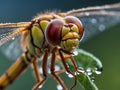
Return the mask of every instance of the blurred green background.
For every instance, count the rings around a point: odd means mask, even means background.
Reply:
[[[108,29],[110,30],[105,30],[104,32],[97,35],[83,43],[82,43],[80,47],[83,49],[92,53],[99,58],[102,62],[104,67],[103,66],[103,71],[101,75],[97,76],[96,77],[95,82],[100,90],[120,90],[120,64],[119,66],[120,60],[120,25],[119,23]],[[72,1],[68,0],[45,0],[41,1],[29,0],[20,1],[22,0],[0,0],[0,23],[12,22],[29,21],[31,20],[31,18],[40,12],[45,12],[46,10],[50,11],[51,10],[55,10],[66,11],[79,8],[90,6],[93,6],[106,4],[110,4],[120,1],[114,0],[70,0]],[[35,81],[33,73],[31,68],[27,68],[29,69],[18,79],[9,87],[5,90],[31,90],[31,88],[35,85],[36,81]],[[15,62],[13,61],[8,60],[8,58],[1,52],[0,53],[0,75],[1,75]],[[48,78],[47,82],[46,82],[41,90],[48,90],[53,89],[51,90],[56,90],[56,81],[52,78],[51,74]],[[69,79],[66,75],[61,75],[63,79],[64,79],[67,86],[69,86],[73,83],[69,83],[73,80]],[[73,90],[82,90],[78,84],[77,87]]]

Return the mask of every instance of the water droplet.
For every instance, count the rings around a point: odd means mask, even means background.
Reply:
[[[60,70],[60,67],[57,65],[55,65],[55,69],[56,71]]]
[[[101,25],[100,24],[98,28],[100,31],[104,31],[106,27],[104,27],[106,26],[102,24]]]
[[[48,74],[52,73],[51,72],[49,67],[48,70]]]
[[[87,12],[84,14],[87,16],[91,15]]]
[[[68,75],[69,78],[73,78],[73,75],[69,74]]]
[[[79,71],[83,73],[85,72],[84,68],[82,67],[78,67]]]
[[[76,71],[74,74],[75,75],[79,75],[80,73]],[[80,69],[79,71],[81,72]]]
[[[92,75],[92,72],[87,72],[87,73],[89,76]]]
[[[43,86],[44,85],[40,85],[39,88],[42,88]]]
[[[92,83],[93,82],[96,80],[92,79]]]
[[[73,56],[77,56],[78,54],[78,52],[76,50],[73,52]]]
[[[92,82],[96,81],[95,80],[95,77],[93,75],[91,78]]]
[[[14,37],[11,39],[14,40],[16,38]]]
[[[90,72],[91,72],[91,68],[89,68],[85,71]]]
[[[73,75],[72,75],[67,72],[65,73],[67,74],[69,78],[73,78]]]
[[[91,18],[91,23],[94,24],[98,23],[97,22],[97,21],[94,17],[92,20]]]
[[[103,72],[99,71],[96,70],[95,73],[97,74],[101,74]]]
[[[92,71],[91,68],[88,68],[86,71],[88,75],[92,75]]]
[[[40,73],[43,74],[42,67],[40,67],[39,70]]]
[[[57,90],[63,90],[62,86],[58,84],[57,86]]]

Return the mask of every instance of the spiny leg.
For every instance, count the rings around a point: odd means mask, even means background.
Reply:
[[[39,86],[43,84],[47,78],[47,72],[48,74],[47,69],[47,64],[48,54],[48,50],[46,48],[45,53],[43,59],[42,68],[43,72],[43,76],[44,76],[43,80],[38,82],[34,87],[33,90],[37,90],[39,87]]]
[[[63,88],[64,90],[68,90],[61,78],[56,74],[57,72],[55,70],[55,51],[57,50],[53,49],[52,54],[51,67],[50,66],[51,73],[58,82]]]
[[[42,81],[42,76],[41,78],[38,65],[38,61],[39,60],[35,59],[32,64],[33,64],[33,67],[34,71],[37,81],[38,82]]]
[[[65,61],[64,57],[62,53],[62,49],[59,49],[59,53],[63,64],[66,70],[69,74],[73,75],[74,79],[74,83],[72,87],[69,89],[72,90],[76,85],[76,77],[74,73],[72,72],[71,71]]]

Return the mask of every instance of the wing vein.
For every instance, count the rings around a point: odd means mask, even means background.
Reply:
[[[24,31],[28,29],[24,28],[19,28],[17,29],[16,29],[12,31],[10,31],[6,33],[0,35],[0,46],[7,42],[11,40],[22,33]]]
[[[27,27],[32,23],[30,22],[20,22],[18,23],[0,23],[0,29],[3,28],[8,28],[17,27],[15,28],[20,27]]]

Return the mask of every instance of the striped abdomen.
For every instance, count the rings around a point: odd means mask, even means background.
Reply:
[[[17,60],[9,69],[7,72],[0,77],[0,90],[1,90],[5,89],[8,85],[12,84],[13,81],[17,79],[17,77],[21,75],[24,70],[26,70],[26,69],[29,65],[35,58],[28,52],[25,53],[19,58]]]

